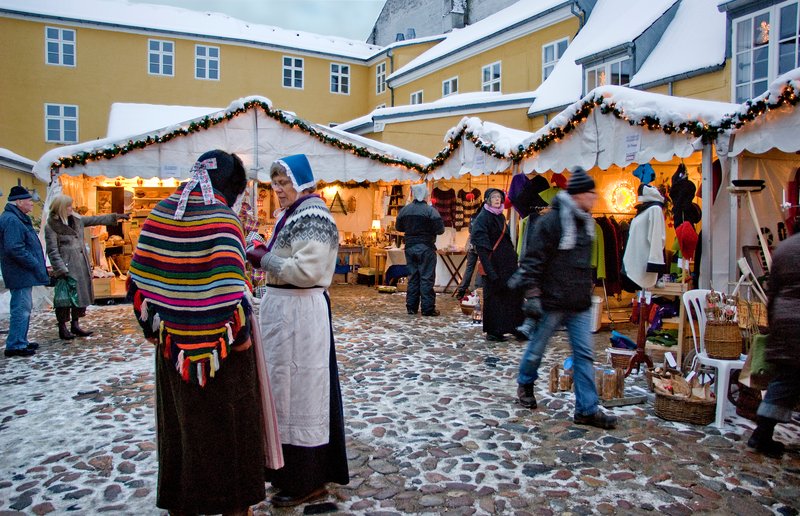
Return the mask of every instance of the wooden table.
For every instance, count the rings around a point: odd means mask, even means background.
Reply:
[[[376,266],[375,267],[375,281],[374,285],[377,289],[380,283],[380,279],[383,275],[387,257],[387,251],[376,251],[374,254]]]
[[[448,288],[454,283],[456,289],[462,280],[462,276],[460,269],[465,262],[467,257],[466,251],[452,251],[444,249],[437,250],[437,255],[441,257],[450,275],[449,279],[443,291],[447,292]],[[454,258],[458,256],[460,256],[460,259]]]

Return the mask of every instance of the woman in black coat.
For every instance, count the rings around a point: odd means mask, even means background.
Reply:
[[[505,284],[517,268],[518,258],[510,237],[508,228],[503,212],[504,194],[500,189],[489,188],[485,193],[485,205],[472,223],[471,241],[477,253],[480,263],[479,272],[482,276],[484,293],[483,310],[483,331],[487,334],[486,339],[492,341],[504,341],[506,333],[513,333],[519,340],[526,340],[525,336],[516,332],[516,327],[522,323],[524,318],[521,309],[522,298],[519,292],[510,290]]]
[[[766,357],[774,370],[774,376],[768,386],[766,394],[757,411],[757,426],[748,442],[748,446],[769,457],[778,458],[783,454],[785,448],[784,444],[773,439],[774,426],[780,422],[789,423],[792,418],[792,412],[800,400],[800,377],[797,373],[797,369],[800,364],[800,333],[797,329],[800,324],[800,234],[796,233],[792,237],[782,242],[777,248],[773,256],[768,287],[768,318],[770,333],[766,353]]]

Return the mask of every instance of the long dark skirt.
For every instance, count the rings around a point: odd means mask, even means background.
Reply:
[[[513,332],[524,320],[521,307],[523,298],[520,292],[508,289],[502,280],[491,282],[484,278],[483,296],[483,331],[488,334],[498,336]]]
[[[266,478],[273,486],[290,495],[303,495],[329,482],[345,485],[349,483],[349,472],[346,453],[343,407],[333,335],[331,329],[329,366],[330,380],[330,420],[329,443],[314,447],[306,447],[286,444],[282,444],[285,466],[277,470],[266,469]],[[325,295],[328,307],[328,317],[331,318],[330,300],[326,291]]]
[[[171,511],[189,514],[215,514],[244,509],[265,499],[264,468],[265,460],[261,420],[262,415],[254,348],[242,352],[232,352],[222,363],[214,378],[210,378],[205,387],[184,382],[172,364],[166,360],[160,352],[156,352],[157,439],[159,464],[157,506]]]

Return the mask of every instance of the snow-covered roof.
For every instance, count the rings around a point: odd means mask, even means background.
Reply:
[[[391,74],[386,80],[391,81],[414,71],[425,67],[447,56],[463,51],[467,51],[478,43],[489,38],[505,34],[516,25],[540,16],[560,7],[571,4],[571,2],[563,0],[522,0],[465,28],[452,30],[442,42],[434,46]]]
[[[251,177],[268,182],[268,167],[275,159],[302,152],[307,155],[318,180],[326,182],[339,181],[372,181],[419,180],[420,172],[430,163],[429,159],[391,145],[339,132],[296,118],[292,113],[274,109],[268,98],[252,96],[236,100],[225,110],[169,126],[155,131],[114,138],[107,138],[54,149],[44,154],[33,169],[37,176],[49,182],[51,172],[112,177],[132,177],[186,178],[195,159],[208,149],[221,148],[240,155]]]
[[[113,103],[111,107],[106,138],[122,138],[134,134],[143,134],[156,131],[162,128],[222,111],[222,108],[162,105],[131,103]]]
[[[570,44],[548,77],[535,91],[536,99],[528,110],[529,116],[563,108],[581,98],[583,81],[582,66],[574,61],[634,40],[638,36],[674,4],[676,0],[652,0],[631,2],[630,0],[598,0],[586,23]]]
[[[397,106],[388,108],[379,108],[374,110],[369,114],[346,122],[336,126],[339,130],[356,132],[360,130],[370,131],[373,123],[377,121],[405,121],[435,116],[439,116],[470,112],[470,113],[527,107],[534,98],[531,92],[504,94],[497,92],[471,92],[452,95],[427,103]]]
[[[669,78],[724,65],[726,58],[726,15],[717,9],[717,0],[693,0],[681,2],[674,18],[647,59],[632,78],[630,84],[635,87],[654,83]]]
[[[34,161],[15,153],[5,148],[0,148],[0,166],[13,169],[20,172],[32,174],[32,170],[35,163]]]
[[[132,3],[121,0],[0,0],[0,12],[10,12],[57,18],[63,22],[84,22],[109,25],[119,28],[127,27],[146,30],[173,32],[177,35],[200,38],[219,38],[233,42],[265,44],[323,54],[362,59],[368,59],[382,48],[355,40],[256,24],[237,19],[221,13],[203,12],[163,5]]]
[[[757,154],[764,153],[774,148],[787,152],[800,152],[800,110],[797,106],[800,102],[800,68],[796,68],[776,78],[765,93],[740,105],[736,112],[732,114],[729,121],[732,127],[726,136],[732,135],[733,141],[728,151],[728,155],[735,156],[747,151]],[[793,94],[793,100],[787,100],[783,93],[788,87]],[[727,140],[719,143],[723,154],[728,147]]]

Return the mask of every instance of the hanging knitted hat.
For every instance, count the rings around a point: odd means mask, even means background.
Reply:
[[[315,186],[316,182],[309,162],[305,154],[298,154],[285,157],[278,160],[273,164],[273,168],[277,165],[281,166],[285,173],[292,181],[294,188],[299,192]]]
[[[698,242],[698,236],[693,225],[687,221],[677,227],[675,231],[681,253],[684,258],[693,258]]]
[[[563,173],[554,173],[551,178],[551,182],[557,187],[563,189],[567,188],[567,179]]]
[[[647,163],[640,165],[634,170],[633,175],[638,178],[639,178],[642,184],[650,184],[655,178],[655,172],[651,165]]]

